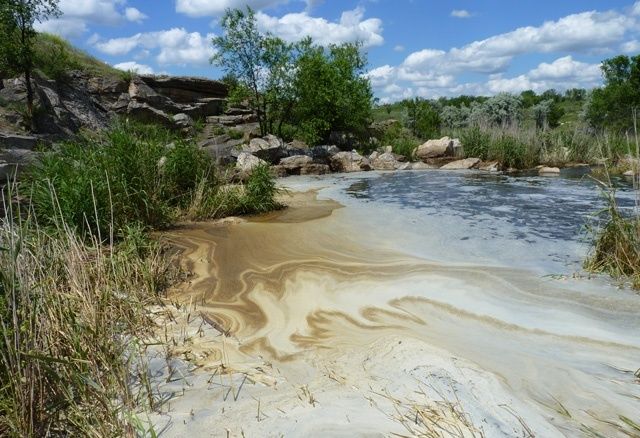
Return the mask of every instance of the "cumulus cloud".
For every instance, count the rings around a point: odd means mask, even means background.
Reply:
[[[412,94],[435,96],[463,93],[478,94],[492,94],[504,91],[520,91],[526,89],[543,90],[549,88],[563,89],[578,86],[590,87],[600,84],[600,65],[583,63],[574,59],[576,55],[600,54],[608,51],[614,53],[618,47],[630,53],[640,48],[637,40],[628,40],[629,35],[637,35],[638,19],[634,18],[633,14],[640,16],[640,1],[634,3],[632,15],[614,10],[604,12],[590,11],[568,15],[557,20],[544,22],[541,26],[527,26],[448,50],[424,49],[409,54],[402,63],[396,66],[385,65],[374,70],[369,74],[375,89],[384,96],[386,90],[391,91],[397,89],[389,85],[398,85],[404,90],[411,90]],[[533,53],[557,53],[571,55],[561,57],[550,63],[542,63],[528,73],[509,78],[506,74],[514,58]],[[469,73],[488,75],[485,83],[458,83],[457,77]]]
[[[127,20],[133,22],[140,23],[146,19],[148,18],[148,16],[144,14],[136,8],[132,7],[129,7],[125,9],[125,16]]]
[[[248,6],[255,10],[257,10],[289,2],[289,0],[176,0],[176,12],[184,14],[192,17],[213,16],[222,15],[226,9],[244,8]],[[307,2],[310,8],[319,1],[309,0]]]
[[[332,22],[323,18],[310,16],[307,12],[287,14],[279,18],[270,16],[259,11],[256,15],[258,28],[263,31],[268,31],[288,42],[298,41],[307,36],[311,36],[316,42],[322,45],[361,41],[367,47],[383,45],[384,40],[382,33],[382,21],[377,18],[364,19],[365,9],[360,7],[353,10],[343,12],[338,22]]]
[[[210,42],[214,34],[203,35],[198,32],[189,32],[182,28],[174,28],[167,30],[153,32],[139,33],[128,37],[116,38],[96,42],[95,46],[97,50],[112,56],[120,56],[128,54],[136,49],[142,49],[142,52],[154,50],[155,58],[158,63],[164,65],[207,65],[214,52]]]
[[[469,18],[473,15],[468,11],[463,9],[464,10],[457,10],[453,9],[450,15],[453,17],[458,18]]]
[[[621,51],[625,53],[635,54],[640,53],[640,41],[634,39],[623,43],[620,47]]]
[[[127,71],[133,71],[140,74],[154,74],[154,70],[150,66],[131,61],[127,62],[123,62],[115,65],[113,67],[120,70]]]
[[[110,25],[116,25],[126,20],[137,22],[141,22],[146,16],[136,8],[125,8],[126,0],[60,0],[59,7],[62,14],[61,18],[54,19],[41,23],[36,23],[36,30],[53,33],[66,37],[78,37],[87,32],[89,24]]]

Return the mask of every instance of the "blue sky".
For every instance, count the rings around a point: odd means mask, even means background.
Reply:
[[[309,0],[59,0],[63,17],[39,25],[40,29],[66,36],[77,45],[118,68],[136,69],[141,73],[162,73],[218,78],[223,73],[207,63],[213,51],[209,40],[222,32],[217,23],[225,8],[250,6],[257,10],[259,28],[291,41],[310,35],[323,44],[362,41],[369,56],[369,74],[377,97],[386,102],[417,95],[426,98],[464,94],[492,95],[501,92],[517,92],[527,89],[542,91],[548,88],[594,87],[601,83],[599,64],[602,59],[621,53],[632,55],[640,54],[640,0]]]

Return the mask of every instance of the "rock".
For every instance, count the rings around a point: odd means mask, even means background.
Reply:
[[[277,167],[276,172],[279,176],[290,175],[317,175],[329,173],[330,169],[328,165],[313,163],[313,159],[309,156],[305,155],[300,155],[283,158],[279,165],[273,167]]]
[[[370,160],[372,168],[376,170],[399,170],[407,167],[406,163],[402,163],[397,155],[390,152],[386,152]]]
[[[304,155],[296,155],[281,159],[279,164],[288,168],[299,168],[309,164],[313,162],[313,160],[310,156]]]
[[[633,178],[635,176],[635,172],[633,170],[629,170],[625,172],[624,171],[623,176]]]
[[[222,82],[203,78],[189,77],[159,76],[150,76],[144,75],[139,78],[157,93],[167,97],[177,103],[184,103],[189,104],[200,99],[209,98],[226,98],[228,94],[228,87]]]
[[[383,148],[382,149],[382,153],[392,153],[393,151],[393,147],[389,145],[388,145]]]
[[[479,170],[491,172],[499,172],[501,168],[501,164],[497,161],[492,161],[490,162],[485,162],[481,163],[478,167]]]
[[[189,129],[193,127],[194,123],[192,118],[186,114],[182,113],[178,113],[180,114],[175,114],[173,117],[174,124],[179,128],[184,129]]]
[[[540,168],[538,172],[540,176],[559,176],[560,174],[560,169],[556,167],[544,167],[544,166]]]
[[[368,157],[370,161],[374,161],[376,159],[380,156],[380,152],[376,151],[372,152]]]
[[[471,169],[475,167],[482,161],[478,158],[465,158],[467,159],[458,160],[454,161],[443,166],[439,169],[446,170],[462,170]]]
[[[274,136],[268,136],[264,138],[252,138],[249,145],[242,148],[242,152],[247,152],[255,156],[272,164],[277,164],[280,160],[286,156],[281,140]]]
[[[328,163],[330,158],[334,155],[340,152],[340,150],[337,146],[333,145],[322,145],[311,148],[310,154],[315,161],[323,161]]]
[[[174,126],[173,118],[163,111],[150,106],[149,104],[132,100],[127,107],[127,114],[137,120],[146,123],[157,123],[169,128]]]
[[[453,144],[452,145],[453,151],[453,155],[454,157],[462,159],[464,156],[464,148],[462,144],[458,138],[452,140]]]
[[[207,123],[215,124],[219,124],[225,126],[233,126],[257,122],[257,117],[253,113],[248,115],[227,115],[207,117]]]
[[[437,169],[439,166],[422,162],[413,162],[411,163],[407,163],[408,165],[405,170],[420,170]]]
[[[330,169],[329,165],[324,164],[310,163],[300,168],[300,175],[322,175],[330,173],[331,169]]]
[[[343,151],[345,152],[339,152],[330,157],[330,166],[333,171],[338,172],[349,172],[366,171],[371,170],[371,165],[368,159],[353,151],[349,152]]]
[[[251,154],[245,152],[241,152],[238,157],[236,164],[236,168],[240,171],[246,174],[250,173],[255,168],[261,165],[266,165],[267,163],[259,158]]]
[[[158,93],[138,77],[134,77],[130,83],[128,92],[131,99],[143,103],[145,103],[154,108],[163,111],[173,113],[180,112],[180,108],[169,98]]]
[[[33,150],[38,142],[38,138],[32,136],[7,133],[0,132],[0,147],[6,149],[14,149]]]
[[[448,157],[452,157],[454,152],[453,148],[455,143],[448,137],[444,137],[438,140],[430,140],[419,146],[414,153],[417,158],[423,161],[434,158]]]
[[[283,146],[288,156],[301,155],[310,155],[310,150],[309,146],[305,143],[297,140],[293,140],[293,141],[288,143]]]

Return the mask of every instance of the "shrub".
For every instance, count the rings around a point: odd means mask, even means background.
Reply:
[[[45,154],[41,162],[28,172],[24,185],[30,190],[33,207],[41,223],[54,226],[59,217],[81,233],[94,234],[102,238],[119,233],[128,225],[135,224],[148,228],[161,228],[169,225],[187,209],[192,208],[197,192],[204,185],[208,202],[215,202],[219,187],[223,182],[213,168],[213,163],[206,153],[193,144],[177,138],[163,128],[120,122],[107,132],[96,137],[85,137],[78,141],[64,144],[57,150]],[[261,209],[246,208],[239,197],[228,207],[211,206],[206,209],[217,218],[231,211],[235,214],[261,212]]]
[[[483,131],[480,127],[475,126],[463,131],[460,137],[461,142],[464,146],[464,152],[467,157],[472,157],[479,158],[483,160],[488,160],[488,154],[491,141],[491,135],[487,132]]]

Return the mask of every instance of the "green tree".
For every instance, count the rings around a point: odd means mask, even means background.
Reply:
[[[327,48],[313,45],[307,40],[297,60],[294,85],[296,100],[293,120],[300,135],[308,142],[315,143],[327,140],[332,132],[348,133],[360,138],[364,137],[371,120],[374,101],[370,83],[364,74],[367,61],[358,44],[331,45]]]
[[[546,99],[531,108],[536,122],[536,127],[539,129],[556,128],[565,112],[560,106],[559,104],[552,99]]]
[[[212,43],[217,53],[212,57],[211,62],[225,69],[228,77],[234,77],[238,83],[231,91],[231,100],[240,101],[246,100],[252,110],[256,112],[262,135],[281,128],[283,119],[292,105],[291,101],[293,93],[292,88],[294,65],[294,46],[272,35],[260,33],[257,27],[254,11],[248,7],[245,11],[238,9],[228,9],[221,20],[223,35],[213,38]]]
[[[34,28],[34,24],[59,15],[58,0],[0,0],[0,29],[2,33],[0,40],[0,70],[12,74],[20,74],[24,75],[27,98],[27,111],[30,117],[33,113],[33,105],[34,95],[31,80],[34,64],[34,44],[37,33]]]
[[[438,110],[432,103],[424,99],[414,98],[416,99],[407,100],[405,104],[407,108],[407,125],[414,135],[423,139],[432,139],[438,137],[440,133],[441,118]]]
[[[640,107],[640,55],[633,57],[621,55],[603,61],[601,68],[603,73],[604,87],[595,89],[592,94],[586,112],[586,117],[592,126],[599,128],[606,128],[618,131],[630,130],[633,125],[633,110]]]

